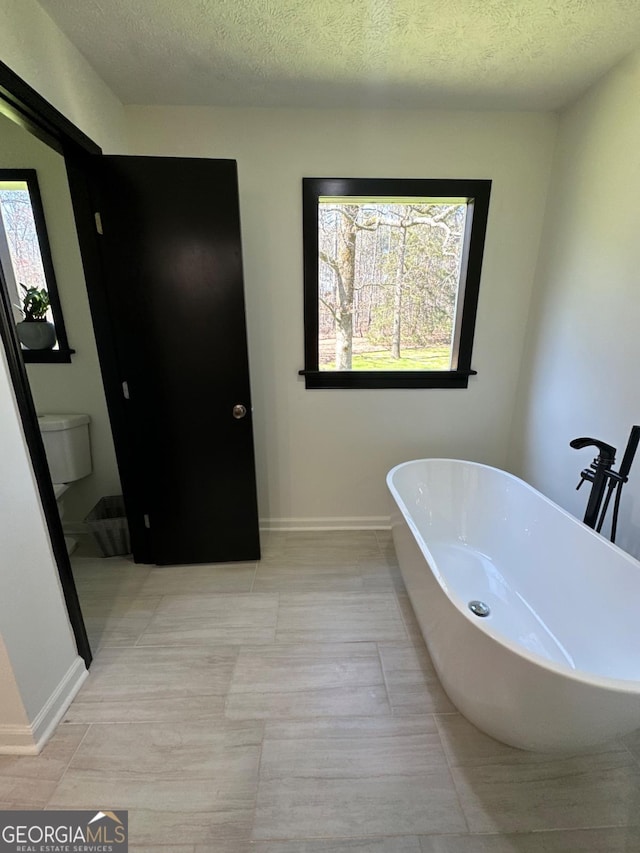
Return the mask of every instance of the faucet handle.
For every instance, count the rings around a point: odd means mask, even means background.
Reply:
[[[585,481],[593,483],[594,477],[594,472],[591,468],[586,468],[581,472],[579,484],[576,487],[576,491],[579,490]]]

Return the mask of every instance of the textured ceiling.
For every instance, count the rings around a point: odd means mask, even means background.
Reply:
[[[155,104],[340,107],[353,106],[439,107],[489,109],[556,109],[571,101],[640,42],[640,0],[38,0],[125,104]]]

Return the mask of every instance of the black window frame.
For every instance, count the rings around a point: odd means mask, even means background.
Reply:
[[[467,388],[469,377],[478,373],[471,368],[472,352],[492,181],[486,179],[330,178],[303,178],[304,319],[305,345],[305,368],[298,373],[304,376],[306,389],[417,388]],[[459,329],[454,340],[456,369],[447,371],[328,371],[319,369],[318,260],[318,199],[326,197],[407,197],[462,200],[467,202],[467,221],[465,230],[459,291],[463,291],[462,312],[458,309],[456,324]]]
[[[26,182],[30,198],[49,300],[57,340],[58,348],[47,350],[32,350],[21,346],[22,357],[25,363],[71,363],[71,355],[75,353],[69,346],[52,258],[41,195],[36,170],[28,168],[0,168],[0,181],[21,181]]]

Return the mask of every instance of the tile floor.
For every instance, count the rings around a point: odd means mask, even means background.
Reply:
[[[478,732],[454,711],[433,670],[399,574],[389,534],[377,532],[264,535],[262,562],[255,564],[162,568],[137,566],[126,559],[75,558],[73,563],[86,621],[96,655],[91,674],[53,739],[38,758],[0,756],[0,808],[129,808],[131,850],[140,853],[472,853],[624,853],[640,850],[640,734],[578,756],[528,754],[504,746]]]

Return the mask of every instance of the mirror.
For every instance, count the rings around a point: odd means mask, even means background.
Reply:
[[[40,287],[43,275],[50,295],[58,342],[54,349],[39,351],[22,348],[17,355],[26,363],[26,375],[37,414],[75,413],[89,415],[93,472],[78,481],[64,494],[64,523],[68,537],[75,538],[85,530],[84,519],[102,496],[121,493],[120,482],[102,381],[65,159],[59,152],[4,115],[0,115],[0,182],[21,181],[23,185],[0,183],[0,193],[4,230],[12,240],[20,237],[22,256],[13,264],[0,252],[6,300],[12,307],[11,322],[22,321],[22,312],[14,306],[22,304],[20,283]],[[65,354],[65,329],[78,352],[71,358],[68,346]],[[56,315],[56,303],[64,310],[64,325],[61,312]],[[7,187],[20,189],[18,194],[8,192]],[[28,203],[34,202],[33,211],[28,209]]]

